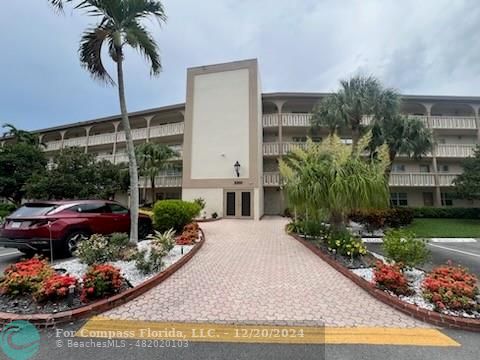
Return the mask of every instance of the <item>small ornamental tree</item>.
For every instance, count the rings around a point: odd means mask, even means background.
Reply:
[[[457,177],[454,181],[455,189],[459,197],[473,200],[474,199],[480,199],[480,144],[476,149],[473,157],[468,158],[464,159],[462,163],[463,167],[463,173]]]

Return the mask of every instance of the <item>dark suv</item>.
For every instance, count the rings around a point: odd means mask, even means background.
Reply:
[[[7,217],[0,227],[0,246],[15,248],[24,253],[30,255],[36,252],[50,250],[50,240],[56,254],[70,256],[75,249],[79,240],[95,233],[107,235],[115,232],[130,233],[130,213],[128,209],[116,202],[97,200],[75,200],[73,201],[52,201],[27,203]],[[147,215],[139,214],[139,238],[144,238],[151,232],[152,226],[151,220]]]

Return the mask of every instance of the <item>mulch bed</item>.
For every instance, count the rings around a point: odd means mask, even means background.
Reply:
[[[54,314],[59,312],[71,310],[87,305],[80,300],[80,295],[77,291],[74,295],[73,300],[71,305],[69,305],[67,299],[61,299],[57,301],[48,301],[40,303],[36,302],[30,295],[12,297],[7,295],[0,295],[0,312],[5,312],[24,315],[33,314]],[[120,293],[132,287],[125,283],[124,283],[119,293]]]

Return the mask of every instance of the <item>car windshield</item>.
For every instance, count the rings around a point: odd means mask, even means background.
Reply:
[[[35,216],[39,216],[46,215],[57,207],[57,205],[51,204],[25,204],[14,212],[8,217],[12,218],[29,217]]]

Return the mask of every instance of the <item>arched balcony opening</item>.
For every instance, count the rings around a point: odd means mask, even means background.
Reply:
[[[150,125],[152,127],[173,123],[179,123],[184,121],[184,117],[182,113],[179,111],[171,111],[167,112],[156,114],[151,118]]]
[[[62,136],[60,131],[54,131],[56,132],[51,132],[42,134],[41,141],[45,146],[45,150],[48,151],[60,150],[62,146]]]
[[[411,102],[403,101],[400,107],[400,111],[404,114],[412,115],[425,116],[427,115],[427,108],[423,105],[424,104]]]
[[[432,106],[431,111],[431,116],[453,116],[466,117],[475,116],[475,112],[472,106],[468,104],[456,103],[451,102],[447,103],[436,103]]]

